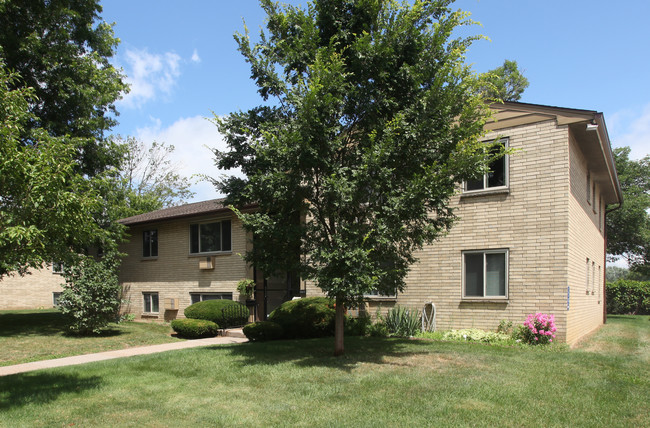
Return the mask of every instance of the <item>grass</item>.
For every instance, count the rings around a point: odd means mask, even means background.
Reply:
[[[333,339],[253,343],[186,350],[28,373],[0,378],[0,426],[35,427],[64,426],[124,426],[151,427],[184,426],[470,426],[530,427],[543,426],[627,427],[650,426],[648,348],[650,341],[650,322],[647,317],[611,317],[607,326],[576,349],[564,347],[511,347],[455,342],[350,337],[346,339],[346,355],[338,358],[332,357]]]
[[[100,336],[86,337],[77,337],[67,333],[64,319],[59,311],[55,309],[45,310],[0,311],[0,366],[10,365],[69,356],[171,342],[180,340],[170,336],[171,330],[168,325],[146,323],[126,322],[118,324],[111,324]]]

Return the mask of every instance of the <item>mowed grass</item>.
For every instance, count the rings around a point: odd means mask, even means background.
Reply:
[[[46,310],[0,311],[0,366],[10,365],[69,356],[171,342],[180,340],[170,336],[171,328],[167,325],[146,323],[126,322],[118,324],[110,324],[106,330],[98,336],[86,337],[79,337],[68,334],[63,316],[57,309]]]
[[[650,337],[650,321],[647,317],[612,317],[603,329],[576,349],[503,347],[477,344],[418,340],[350,337],[346,339],[346,355],[333,358],[333,339],[252,343],[177,351],[16,375],[0,378],[0,426],[35,427],[64,426],[123,426],[146,427],[211,426],[400,427],[404,426],[585,427],[633,427],[650,426],[648,348]]]

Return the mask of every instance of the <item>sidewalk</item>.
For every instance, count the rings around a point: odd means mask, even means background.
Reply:
[[[174,350],[188,349],[197,347],[228,344],[243,343],[248,341],[246,337],[218,336],[213,338],[199,339],[141,347],[137,347],[91,354],[82,355],[50,360],[46,360],[27,363],[9,366],[0,367],[0,376],[4,376],[32,371],[66,366],[83,364],[93,362],[133,356],[150,354]]]

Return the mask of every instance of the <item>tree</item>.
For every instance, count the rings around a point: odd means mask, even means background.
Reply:
[[[112,115],[117,114],[114,104],[127,88],[122,75],[109,61],[119,41],[113,35],[112,27],[104,22],[96,23],[102,10],[98,0],[2,0],[0,4],[0,55],[8,69],[18,73],[22,77],[11,82],[11,89],[33,88],[35,96],[29,100],[30,117],[26,129],[41,129],[55,137],[68,136],[82,138],[81,144],[75,147],[81,172],[92,176],[102,171],[117,160],[114,148],[104,137],[104,133],[117,123]],[[30,144],[29,135],[21,135],[24,144]]]
[[[90,182],[77,173],[76,153],[82,143],[78,138],[52,137],[45,130],[31,126],[33,115],[29,111],[29,105],[36,97],[31,89],[10,89],[19,76],[7,73],[0,60],[0,278],[11,272],[25,273],[29,267],[40,268],[42,264],[53,260],[70,262],[74,256],[92,244],[107,248],[114,244],[115,238],[109,230],[102,229],[91,214],[102,209],[102,200]],[[33,144],[23,145],[21,136],[27,136]]]
[[[623,205],[607,214],[607,253],[611,256],[621,256],[626,260],[632,271],[646,276],[650,275],[650,155],[638,161],[629,159],[630,147],[615,148],[613,152],[623,198]]]
[[[267,33],[262,32],[260,42],[252,46],[247,33],[235,35],[240,50],[251,66],[252,76],[264,101],[273,101],[246,112],[235,112],[217,122],[230,150],[216,153],[218,166],[223,169],[240,167],[247,178],[224,178],[219,186],[234,206],[255,201],[260,209],[254,213],[237,212],[246,229],[254,234],[254,246],[245,259],[269,274],[283,270],[296,272],[315,283],[336,302],[335,355],[343,354],[344,307],[358,305],[366,294],[374,290],[387,295],[403,290],[409,266],[417,260],[413,253],[449,230],[456,216],[448,204],[459,183],[484,173],[490,161],[503,154],[480,142],[488,108],[479,94],[479,82],[463,61],[465,52],[475,38],[453,39],[452,34],[459,25],[469,24],[466,13],[450,9],[450,1],[415,1],[413,5],[378,0],[316,1],[304,10],[263,0],[262,5],[268,16]]]
[[[486,98],[501,101],[518,101],[524,91],[529,85],[528,79],[520,72],[516,61],[505,60],[503,65],[487,72],[481,76],[483,81],[481,90]]]

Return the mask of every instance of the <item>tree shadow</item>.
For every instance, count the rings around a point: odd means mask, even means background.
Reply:
[[[0,411],[23,406],[30,404],[41,405],[55,400],[61,395],[71,393],[81,393],[88,390],[97,388],[101,385],[102,381],[101,377],[95,376],[90,376],[72,375],[68,374],[32,372],[32,373],[19,374],[0,377]]]
[[[0,336],[25,336],[34,335],[45,336],[58,335],[66,332],[66,322],[63,314],[57,311],[49,311],[45,312],[36,311],[24,313],[4,313],[0,314]]]
[[[334,344],[334,338],[273,341],[247,344],[243,346],[234,346],[230,348],[231,355],[240,357],[241,365],[266,365],[283,364],[289,362],[301,367],[309,367],[320,366],[350,372],[361,363],[382,364],[396,364],[393,358],[403,358],[428,354],[435,354],[441,352],[431,348],[431,342],[406,339],[392,338],[350,337],[345,340],[345,354],[337,357],[333,356]]]

